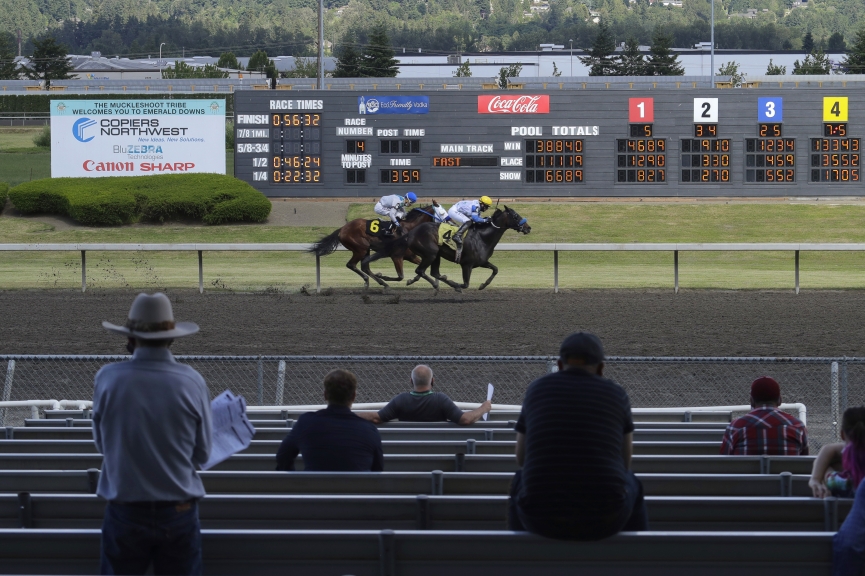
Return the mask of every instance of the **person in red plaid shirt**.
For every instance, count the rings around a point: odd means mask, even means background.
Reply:
[[[726,430],[721,448],[721,455],[808,455],[807,432],[806,427],[800,420],[780,410],[781,400],[780,386],[773,378],[764,376],[755,380],[751,386],[751,403],[752,411],[731,423]]]

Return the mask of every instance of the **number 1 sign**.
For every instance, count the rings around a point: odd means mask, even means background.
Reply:
[[[654,98],[629,98],[629,123],[653,123],[654,119]]]

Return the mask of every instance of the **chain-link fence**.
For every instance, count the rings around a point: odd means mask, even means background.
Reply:
[[[457,401],[478,402],[484,400],[488,381],[496,385],[495,403],[520,404],[528,383],[555,368],[554,357],[374,356],[177,356],[177,360],[190,365],[203,374],[214,396],[226,389],[245,396],[249,405],[323,404],[323,376],[334,367],[352,370],[359,379],[358,402],[382,402],[409,388],[410,369],[421,363],[430,365],[435,372],[437,389]],[[784,402],[801,402],[807,406],[809,432],[814,448],[838,438],[837,423],[845,407],[865,404],[865,358],[694,358],[610,357],[604,374],[626,387],[635,408],[738,405],[748,404],[749,384],[757,376],[770,375],[781,383]],[[46,399],[90,400],[94,376],[101,365],[128,359],[124,356],[17,356],[0,356],[0,374],[4,374],[2,401]],[[18,425],[31,414],[29,408],[8,408],[5,414],[4,425]]]

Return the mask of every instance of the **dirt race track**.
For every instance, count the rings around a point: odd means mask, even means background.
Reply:
[[[170,290],[177,319],[200,323],[201,335],[176,342],[172,350],[179,354],[394,355],[554,355],[563,336],[580,328],[600,334],[610,355],[686,356],[865,356],[865,291],[811,291],[797,295],[786,291],[684,291],[677,295],[670,291],[596,290],[563,292],[510,290],[470,291],[460,295],[444,291],[436,297],[412,291],[398,296],[372,292],[366,299],[359,292],[337,291],[328,295],[209,293],[201,295],[196,291]],[[124,341],[100,328],[102,319],[122,324],[135,291],[92,291],[33,290],[0,292],[0,354],[92,354],[123,353]]]

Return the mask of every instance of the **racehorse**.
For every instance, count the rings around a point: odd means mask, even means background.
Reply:
[[[359,275],[364,280],[365,288],[369,288],[369,276],[384,287],[389,287],[385,281],[402,281],[404,277],[403,268],[403,260],[408,259],[416,264],[421,260],[409,252],[403,252],[392,257],[394,267],[399,277],[385,277],[381,273],[373,274],[369,267],[369,263],[364,260],[370,253],[371,249],[376,250],[384,246],[387,240],[375,235],[368,234],[369,220],[359,218],[351,221],[318,241],[308,251],[320,257],[329,255],[335,251],[340,244],[353,253],[351,259],[346,263],[346,267]],[[424,206],[411,210],[402,222],[403,235],[420,224],[432,222],[435,218],[432,206]],[[357,269],[357,264],[362,261],[361,270]]]
[[[531,229],[526,220],[513,210],[504,205],[504,210],[497,209],[488,224],[476,224],[469,229],[464,238],[461,258],[459,264],[462,269],[463,283],[459,284],[440,274],[440,263],[443,258],[454,263],[456,254],[455,250],[446,243],[439,245],[439,231],[440,223],[425,223],[418,226],[403,236],[388,243],[374,255],[365,259],[365,266],[377,259],[390,256],[392,258],[411,253],[420,257],[421,261],[416,270],[416,277],[408,281],[407,286],[424,277],[438,292],[439,279],[459,292],[468,287],[473,268],[487,268],[492,270],[491,276],[479,286],[480,291],[490,284],[498,272],[498,268],[488,261],[507,228],[526,234],[530,233]],[[425,271],[431,266],[432,279]]]

